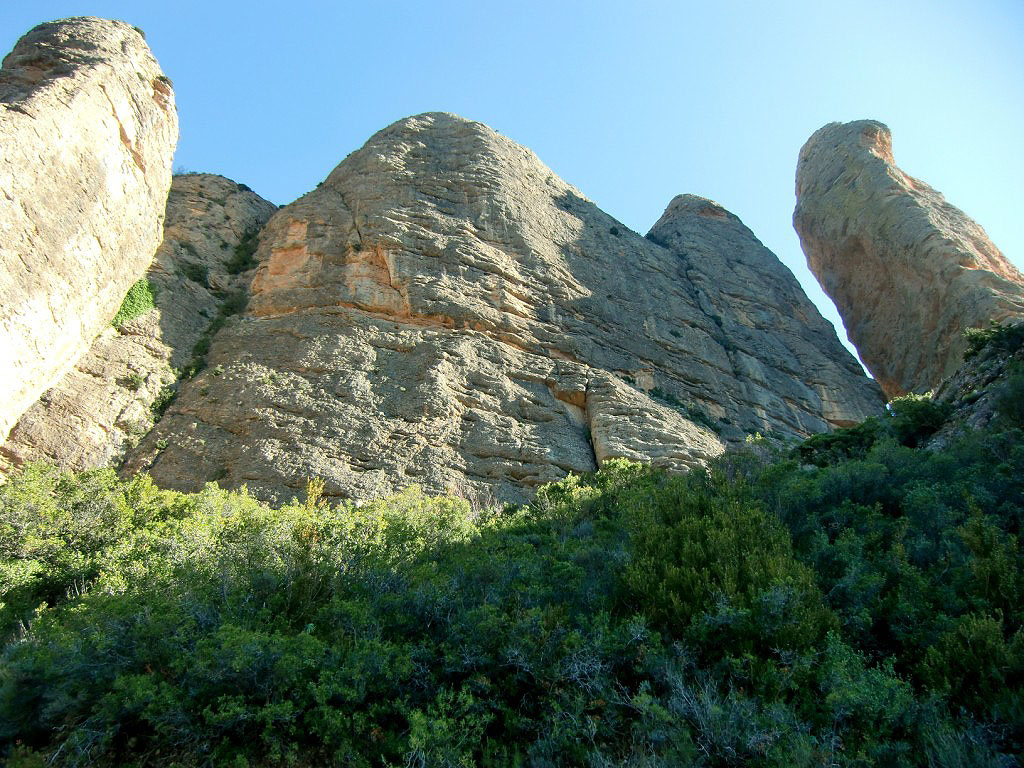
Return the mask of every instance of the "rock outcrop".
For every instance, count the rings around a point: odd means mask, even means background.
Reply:
[[[935,389],[931,399],[948,411],[943,427],[926,442],[926,447],[939,450],[968,433],[989,428],[994,420],[1001,421],[1003,426],[1024,427],[1024,325],[1018,321],[988,328],[974,340],[974,348],[969,350],[959,368]],[[977,341],[986,337],[990,340],[986,343]]]
[[[77,363],[21,417],[0,449],[0,464],[19,465],[26,461],[45,459],[67,469],[79,470],[113,464],[150,429],[162,403],[171,396],[178,373],[201,365],[211,325],[220,324],[227,313],[241,309],[251,276],[252,258],[256,235],[277,208],[248,189],[222,177],[205,173],[174,176],[166,206],[164,238],[146,275],[155,297],[155,307],[116,329],[107,326]]]
[[[275,501],[300,493],[308,478],[323,477],[328,495],[364,499],[414,483],[479,500],[523,500],[535,486],[569,473],[592,470],[609,457],[624,456],[678,469],[696,466],[754,430],[800,436],[859,420],[881,406],[881,397],[781,265],[736,218],[708,200],[677,198],[647,240],[627,229],[553,174],[533,153],[478,123],[436,112],[400,121],[377,134],[339,165],[318,188],[276,213],[262,232],[249,309],[214,337],[206,370],[182,384],[179,396],[160,423],[129,456],[128,469],[149,469],[159,484],[188,490],[213,479]]]
[[[851,340],[888,397],[932,389],[957,369],[966,347],[964,330],[1024,314],[1024,278],[989,240],[982,228],[928,185],[903,173],[894,163],[889,128],[872,120],[831,124],[816,131],[800,151],[796,182],[797,204],[793,219],[811,269],[841,312]]]
[[[177,137],[177,116],[170,82],[162,73],[139,31],[127,24],[91,18],[78,18],[39,25],[22,38],[3,62],[0,76],[0,344],[0,440],[5,439],[15,420],[72,366],[116,313],[128,288],[143,274],[161,240],[163,212],[171,176],[171,161]]]
[[[646,237],[669,248],[679,258],[682,281],[692,303],[712,321],[705,326],[709,339],[728,353],[728,374],[740,394],[734,395],[751,412],[764,415],[760,426],[741,420],[744,429],[780,430],[786,434],[807,435],[832,427],[853,425],[878,406],[878,390],[863,375],[862,368],[840,343],[833,328],[814,307],[791,272],[755,236],[739,218],[712,201],[691,194],[676,197]],[[729,380],[714,383],[714,388],[730,389]]]

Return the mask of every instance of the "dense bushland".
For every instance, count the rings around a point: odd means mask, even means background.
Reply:
[[[34,465],[0,489],[0,626],[5,642],[0,673],[0,742],[12,765],[660,766],[1013,765],[1024,743],[1024,571],[1019,541],[1024,505],[1024,441],[1009,419],[933,453],[917,447],[942,419],[926,401],[898,402],[888,416],[783,450],[759,441],[725,456],[707,473],[673,478],[641,466],[613,462],[591,477],[572,477],[542,489],[531,506],[474,514],[464,502],[409,492],[359,507],[327,504],[314,482],[306,500],[275,509],[211,485],[196,495],[157,490],[145,475],[123,482],[107,471],[68,475]]]

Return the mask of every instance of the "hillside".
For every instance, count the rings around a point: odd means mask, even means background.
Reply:
[[[713,461],[708,471],[679,476],[623,461],[543,487],[529,506],[473,510],[461,499],[425,496],[415,489],[359,507],[328,503],[312,481],[304,498],[276,508],[211,484],[195,495],[159,490],[143,475],[121,482],[108,470],[69,475],[35,464],[0,491],[0,562],[6,582],[0,624],[8,638],[0,681],[0,739],[15,751],[9,765],[123,765],[764,765],[1013,765],[1024,743],[1024,561],[1018,542],[1024,510],[1021,373],[997,378],[985,392],[999,402],[987,426],[952,439],[939,451],[920,446],[943,425],[943,406],[914,396],[895,402],[890,415],[780,450],[759,438]]]

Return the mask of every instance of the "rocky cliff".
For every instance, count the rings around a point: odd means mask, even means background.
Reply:
[[[65,468],[78,470],[114,464],[148,431],[172,392],[177,375],[202,365],[208,338],[229,314],[241,309],[247,292],[256,235],[276,208],[250,190],[222,177],[205,173],[174,176],[167,201],[163,240],[146,275],[156,306],[117,328],[107,327],[75,365],[20,418],[0,450],[0,464],[19,465],[27,461],[45,459]]]
[[[116,312],[126,292],[147,267],[161,238],[163,213],[171,175],[171,161],[177,136],[177,118],[170,81],[163,75],[139,31],[125,23],[79,18],[39,25],[20,40],[0,68],[0,262],[0,440],[4,439],[17,418],[76,362]]]
[[[895,164],[888,127],[872,120],[844,124],[832,123],[815,132],[800,151],[796,180],[797,204],[793,219],[812,271],[839,308],[850,336],[866,365],[889,397],[932,389],[957,369],[966,348],[963,330],[1024,314],[1024,278],[989,240],[982,228],[928,185],[903,173]]]
[[[291,497],[312,477],[324,477],[328,495],[366,499],[412,483],[480,499],[522,500],[537,485],[572,472],[591,471],[608,457],[625,456],[673,468],[693,467],[751,431],[800,436],[859,420],[879,407],[882,399],[776,258],[732,215],[708,200],[677,197],[646,240],[626,228],[553,174],[534,154],[477,122],[437,113],[405,119],[376,134],[313,191],[274,214],[262,234],[248,311],[216,334],[204,372],[181,383],[180,395],[157,426],[130,455],[128,468],[149,469],[159,484],[192,489],[207,480],[242,485],[268,500]]]

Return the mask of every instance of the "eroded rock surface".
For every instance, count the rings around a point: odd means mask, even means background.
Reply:
[[[0,440],[4,439],[17,418],[73,365],[115,314],[128,288],[143,274],[161,240],[163,213],[171,176],[171,161],[177,137],[177,118],[172,89],[139,32],[128,24],[91,18],[78,18],[38,25],[19,41],[0,68],[0,372]]]
[[[76,471],[113,464],[153,425],[155,401],[170,394],[178,373],[201,363],[203,335],[219,315],[242,307],[251,277],[248,249],[276,207],[249,190],[225,178],[207,173],[174,176],[166,206],[165,236],[146,275],[155,295],[155,307],[116,330],[108,326],[95,340],[85,355],[20,418],[0,450],[0,464],[19,465],[27,461],[44,459]]]
[[[866,120],[844,124],[830,123],[813,134],[800,152],[797,174],[797,203],[793,220],[812,271],[837,305],[851,338],[865,363],[890,398],[907,392],[923,392],[933,388],[958,368],[966,346],[962,331],[1024,314],[1024,278],[987,237],[982,228],[928,185],[905,174],[895,165],[889,129],[881,123]]]
[[[800,435],[813,434],[834,426],[850,426],[878,407],[879,393],[855,359],[842,346],[832,325],[822,317],[787,267],[734,215],[712,201],[691,194],[676,197],[646,237],[669,248],[678,257],[682,279],[678,281],[692,303],[707,317],[698,357],[708,342],[726,351],[725,379],[711,384],[712,389],[736,390],[731,397],[764,421],[757,429]],[[745,430],[751,429],[750,420],[739,420]]]
[[[937,387],[932,396],[933,401],[946,408],[949,412],[944,424],[926,443],[927,447],[942,449],[958,438],[968,433],[988,428],[994,420],[1002,420],[1005,426],[1021,426],[1021,416],[1024,412],[1024,404],[1020,397],[1024,383],[1024,346],[1020,345],[1024,333],[1024,324],[1014,320],[1002,327],[1009,332],[1002,342],[990,343],[966,357],[957,370]]]
[[[480,500],[523,500],[535,486],[621,455],[680,470],[699,465],[751,431],[804,435],[865,417],[882,404],[877,391],[803,296],[784,267],[732,216],[708,201],[679,197],[652,233],[664,246],[633,233],[558,178],[529,151],[481,124],[434,112],[405,119],[378,133],[334,170],[320,187],[275,213],[262,234],[248,312],[216,335],[206,371],[187,383],[163,420],[132,454],[129,468],[149,468],[158,483],[187,490],[214,479],[276,501],[300,493],[308,478],[323,477],[330,495],[364,499],[414,483]]]

